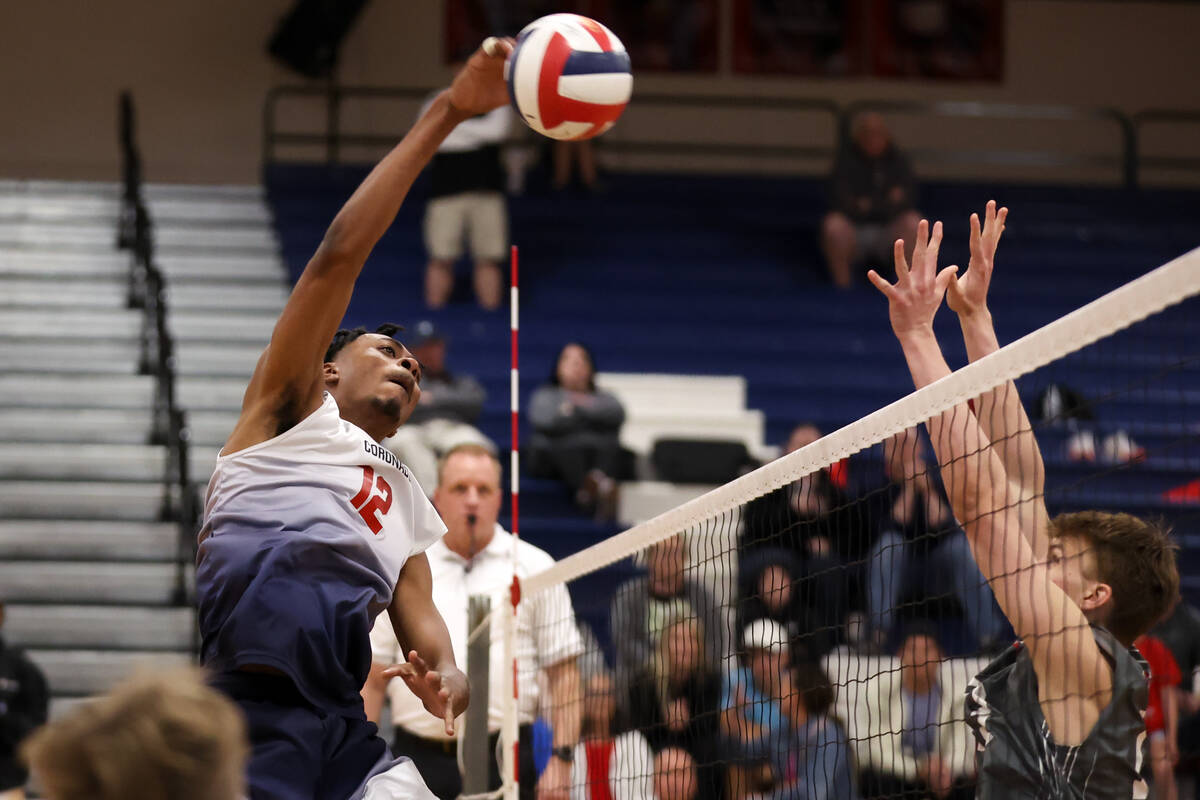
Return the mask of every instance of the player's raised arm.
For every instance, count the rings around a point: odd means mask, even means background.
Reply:
[[[1013,381],[1007,381],[977,399],[976,416],[1003,463],[1012,491],[1011,501],[1020,501],[1023,515],[1021,530],[1028,536],[1036,559],[1045,560],[1049,548],[1048,517],[1044,502],[1045,467],[1033,430]],[[1006,223],[1008,208],[997,208],[995,201],[988,201],[982,225],[977,214],[972,214],[970,220],[970,260],[966,273],[950,281],[947,291],[947,303],[958,315],[969,360],[973,362],[999,350],[999,345],[987,300],[995,253]]]
[[[1039,681],[1039,701],[1056,742],[1069,746],[1083,741],[1111,696],[1112,676],[1081,609],[1051,580],[1045,561],[1036,557],[1028,537],[1022,534],[1020,503],[1012,500],[1005,468],[969,406],[964,402],[943,411],[926,422],[940,464],[945,487],[956,517],[962,523],[979,569],[989,582],[1004,613],[1029,650]],[[904,257],[902,241],[895,245],[896,284],[890,284],[872,269],[868,278],[888,299],[890,320],[917,388],[922,388],[951,374],[932,329],[932,321],[957,268],[951,266],[938,273],[936,265],[942,224],[934,224],[932,235],[925,220],[919,226],[911,271]]]
[[[380,161],[339,211],[296,284],[276,324],[266,351],[261,356],[244,397],[242,414],[224,450],[227,454],[266,440],[293,426],[321,404],[323,356],[346,311],[355,281],[372,249],[392,222],[412,184],[445,137],[459,122],[502,105],[508,99],[502,73],[505,58],[511,50],[511,41],[492,39],[469,59],[448,90],[444,91],[389,154]]]

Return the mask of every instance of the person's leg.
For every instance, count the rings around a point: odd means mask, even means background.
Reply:
[[[1156,800],[1177,800],[1178,795],[1174,775],[1174,767],[1168,757],[1165,734],[1161,731],[1156,731],[1149,736],[1149,757],[1152,779],[1152,791],[1151,796]]]
[[[273,677],[269,680],[244,680],[240,674],[231,678],[222,675],[214,677],[213,686],[232,698],[245,716],[251,752],[246,769],[247,796],[252,800],[274,800],[278,798],[315,797],[324,761],[321,744],[324,732],[321,718],[310,706],[286,704],[277,692],[279,679]],[[255,684],[263,690],[260,698],[254,698]]]
[[[410,758],[431,792],[441,800],[454,800],[462,791],[462,779],[458,766],[456,749],[446,749],[411,735],[397,727],[392,749],[395,756]]]
[[[383,739],[379,736],[377,726],[363,718],[328,715],[323,720],[323,747],[324,765],[313,797],[350,798],[361,796],[374,778],[388,772],[396,763]],[[426,794],[412,794],[407,797],[432,797],[426,789]],[[380,797],[384,796],[377,785],[372,791]]]
[[[946,536],[931,553],[931,563],[937,567],[936,573],[949,578],[953,591],[962,607],[966,625],[978,646],[985,647],[994,644],[1005,628],[1005,620],[987,583],[978,568],[965,535],[960,531]]]
[[[905,243],[905,250],[906,258],[911,263],[916,234],[920,219],[920,214],[915,210],[909,210],[898,215],[888,224],[888,252],[890,256],[892,243],[897,239],[903,239]]]
[[[556,190],[561,190],[566,188],[570,182],[573,153],[570,142],[557,140],[552,143],[553,181],[553,185]]]
[[[852,221],[844,214],[835,211],[826,215],[822,222],[821,231],[821,246],[825,256],[830,278],[834,285],[840,288],[851,288],[854,283],[852,266],[856,252],[855,230]]]
[[[575,147],[579,168],[581,183],[585,189],[591,190],[596,188],[598,175],[594,140],[584,140],[573,143]]]
[[[427,264],[425,278],[425,301],[430,308],[441,308],[448,303],[454,289],[454,264],[462,253],[462,244],[466,222],[465,207],[460,196],[434,198],[427,205],[424,221],[424,237],[429,260]]]
[[[879,534],[868,556],[868,577],[867,588],[869,619],[868,624],[879,644],[892,632],[895,609],[898,602],[908,561],[907,545],[901,535],[893,531],[884,531]]]
[[[481,307],[488,310],[499,308],[503,304],[504,274],[500,266],[505,259],[508,247],[508,221],[505,197],[497,192],[473,192],[470,196],[468,227],[470,249],[474,262],[474,287],[477,300]]]

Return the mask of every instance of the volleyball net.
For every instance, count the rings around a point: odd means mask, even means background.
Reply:
[[[796,430],[792,452],[696,499],[587,549],[523,581],[518,624],[554,626],[556,637],[573,636],[570,619],[519,617],[566,588],[578,629],[578,689],[522,674],[520,690],[536,694],[540,716],[554,729],[548,744],[573,747],[569,764],[549,767],[570,776],[573,797],[654,797],[673,800],[762,797],[972,796],[977,752],[965,699],[972,681],[991,660],[1013,649],[1016,627],[1052,638],[1079,624],[1078,616],[1035,616],[1050,592],[1046,571],[1000,551],[1006,536],[1056,530],[1042,518],[1082,511],[1124,512],[1171,528],[1185,565],[1200,523],[1200,252],[1196,250],[837,431]],[[1112,551],[1084,538],[1077,560],[1068,546],[1059,572],[1113,570]],[[952,366],[965,360],[961,333],[944,309],[938,336]],[[1109,581],[1127,608],[1145,599],[1117,575]],[[985,501],[963,496],[963,485],[980,492],[1005,480]],[[1068,674],[1094,662],[1069,654]],[[989,549],[967,534],[989,529]],[[993,314],[1004,317],[1003,300],[993,299]],[[1184,593],[1197,589],[1194,577],[1183,580]],[[525,770],[520,784],[539,780]]]

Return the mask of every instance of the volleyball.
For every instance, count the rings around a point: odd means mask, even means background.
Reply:
[[[594,137],[610,129],[624,110],[631,96],[632,80],[629,56],[619,38],[605,26],[590,18],[570,13],[557,13],[542,17],[529,24],[518,34],[515,47],[505,66],[505,76],[512,104],[521,118],[534,130],[548,137],[563,140],[580,140]]]

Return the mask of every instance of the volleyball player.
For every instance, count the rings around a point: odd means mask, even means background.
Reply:
[[[252,798],[285,798],[432,797],[409,760],[393,763],[374,726],[365,719],[360,693],[372,659],[368,634],[375,616],[386,607],[408,662],[394,670],[450,732],[468,702],[468,684],[455,662],[446,625],[432,602],[430,569],[423,551],[446,530],[409,471],[379,444],[407,419],[420,398],[420,364],[393,336],[396,326],[383,326],[374,333],[337,330],[366,257],[390,225],[414,179],[455,124],[508,102],[501,67],[513,43],[488,41],[394,149],[372,171],[338,213],[293,290],[246,390],[241,415],[219,458],[208,489],[196,574],[203,661],[215,675],[214,684],[235,699],[247,717],[252,748],[247,780]]]
[[[1143,663],[1130,646],[1166,612],[1179,590],[1173,548],[1163,531],[1130,515],[1085,511],[1049,519],[1043,501],[1044,466],[1014,386],[1010,381],[978,399],[976,409],[962,402],[926,421],[953,508],[966,531],[974,556],[1020,640],[973,679],[967,697],[968,721],[977,739],[978,798],[1145,798],[1146,788],[1140,777],[1145,737],[1142,715],[1148,697]],[[921,222],[910,269],[899,241],[895,247],[896,284],[891,284],[871,270],[869,279],[888,299],[890,320],[918,389],[950,374],[931,324],[945,294],[959,318],[972,361],[999,349],[986,302],[995,249],[1007,214],[989,202],[983,226],[972,214],[971,257],[966,274],[959,279],[956,266],[936,271],[942,224]]]

